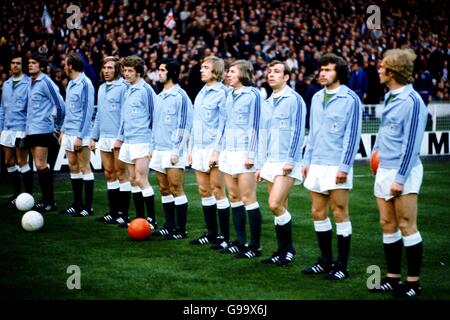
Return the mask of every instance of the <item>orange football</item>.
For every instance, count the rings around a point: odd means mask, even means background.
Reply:
[[[129,226],[128,227],[128,234],[132,240],[144,240],[148,238],[151,234],[151,230],[150,225],[146,219],[140,218],[135,218],[137,219],[132,220]]]
[[[370,159],[370,167],[373,174],[376,175],[377,170],[379,166],[379,153],[377,148],[374,153],[372,155]]]

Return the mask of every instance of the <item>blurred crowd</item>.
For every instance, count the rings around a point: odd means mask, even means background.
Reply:
[[[271,92],[264,75],[265,65],[273,59],[284,60],[294,71],[289,84],[308,102],[320,86],[316,83],[318,59],[322,53],[333,52],[344,57],[352,70],[350,85],[367,104],[380,103],[385,91],[378,83],[378,64],[385,49],[407,46],[414,49],[418,56],[414,73],[416,88],[426,101],[449,101],[448,65],[450,53],[448,22],[449,6],[445,0],[406,0],[394,1],[366,0],[360,1],[352,0],[328,1],[306,0],[278,1],[272,0],[207,0],[199,1],[107,0],[91,1],[81,0],[75,3],[80,9],[80,29],[70,29],[67,19],[74,19],[73,12],[66,9],[73,3],[63,0],[44,1],[30,0],[3,1],[0,7],[2,13],[0,27],[0,67],[1,83],[9,77],[9,59],[18,52],[27,57],[35,50],[47,54],[50,60],[49,73],[58,85],[63,95],[68,81],[63,70],[64,57],[74,50],[82,54],[88,67],[85,71],[96,87],[100,84],[99,70],[104,56],[115,55],[122,57],[134,54],[141,56],[147,64],[146,80],[159,92],[157,61],[170,56],[179,60],[182,66],[181,83],[193,100],[202,85],[199,72],[201,58],[213,54],[225,59],[227,64],[237,59],[251,60],[256,72],[256,85],[267,97]],[[369,5],[377,5],[380,9],[379,29],[368,28],[367,20],[374,12],[366,12]],[[51,28],[44,28],[41,20],[45,4],[52,19]],[[164,24],[171,11],[175,20],[175,27],[170,28]]]

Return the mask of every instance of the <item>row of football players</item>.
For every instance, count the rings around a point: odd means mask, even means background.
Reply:
[[[39,111],[47,115],[47,131],[54,123],[48,123],[50,107],[55,105],[58,110],[55,121],[58,138],[68,157],[74,197],[74,204],[59,212],[76,216],[92,216],[93,176],[89,164],[90,153],[96,146],[100,149],[107,182],[110,212],[98,220],[127,227],[128,209],[132,194],[137,217],[146,217],[155,234],[168,240],[187,238],[186,226],[188,201],[183,189],[183,169],[189,164],[195,169],[207,230],[205,234],[191,241],[192,245],[212,243],[214,249],[233,254],[238,258],[253,258],[262,255],[260,244],[261,230],[261,214],[256,197],[256,182],[268,180],[269,206],[275,217],[275,228],[278,250],[261,262],[271,264],[284,265],[291,262],[296,253],[292,241],[291,215],[287,208],[288,195],[293,185],[303,183],[311,192],[313,219],[321,253],[318,262],[302,271],[306,274],[325,274],[325,279],[338,280],[348,277],[347,265],[352,229],[348,211],[348,192],[352,187],[352,167],[361,135],[361,101],[346,85],[349,70],[343,59],[332,54],[326,54],[320,60],[319,81],[326,87],[313,96],[310,133],[304,156],[301,149],[304,137],[306,108],[302,98],[286,84],[290,76],[289,68],[282,61],[274,61],[268,65],[267,76],[274,93],[265,101],[261,101],[259,93],[252,85],[253,71],[251,63],[239,59],[231,64],[226,74],[227,89],[221,82],[224,72],[224,61],[216,57],[207,57],[202,61],[201,78],[205,84],[192,105],[183,89],[178,85],[180,66],[175,60],[167,60],[160,63],[158,70],[164,89],[158,96],[143,79],[144,61],[136,56],[124,58],[122,64],[114,57],[105,58],[102,69],[102,77],[105,81],[98,91],[98,109],[94,126],[90,129],[94,91],[92,85],[83,72],[83,61],[76,55],[68,55],[64,68],[71,80],[68,86],[65,106],[51,80],[41,72],[33,73],[33,63],[40,69],[45,64],[42,57],[33,56],[29,63],[29,71],[32,78],[29,86],[25,146],[31,148],[36,162],[52,132],[41,131],[34,118]],[[392,130],[385,133],[382,124],[375,148],[396,151],[396,161],[380,156],[386,172],[377,175],[375,190],[382,220],[389,220],[389,226],[383,221],[384,241],[389,274],[378,291],[400,287],[397,266],[399,241],[405,244],[407,255],[412,255],[407,281],[407,289],[419,293],[418,278],[422,241],[415,225],[402,225],[403,209],[416,202],[422,176],[417,147],[422,137],[423,107],[409,83],[409,60],[401,64],[406,52],[394,53],[382,60],[392,65],[384,71],[380,67],[380,77],[390,89],[403,89],[391,92],[387,104],[396,100],[391,96],[410,97],[414,103],[405,119],[411,133],[399,142],[391,137]],[[165,217],[164,227],[158,228],[154,208],[154,192],[148,181],[149,167],[156,171]],[[336,224],[338,258],[334,263],[331,246],[332,227],[327,215],[330,205]],[[42,211],[55,210],[54,200],[42,182],[43,201],[35,206]],[[230,242],[229,207],[238,240]],[[50,170],[37,165],[39,178],[44,182]],[[7,130],[16,138],[22,138],[22,130]],[[251,241],[247,241],[246,226],[248,216]],[[383,72],[390,76],[387,80],[381,76]],[[225,184],[228,192],[228,199],[224,191]],[[400,197],[400,205],[393,197]]]

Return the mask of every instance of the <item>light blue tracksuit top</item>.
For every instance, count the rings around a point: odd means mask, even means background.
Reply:
[[[181,156],[186,151],[188,138],[192,127],[193,111],[192,103],[184,90],[176,83],[169,91],[164,90],[158,94],[158,100],[154,112],[155,125],[154,123],[154,140],[155,150],[164,151],[171,151],[173,155]]]
[[[25,131],[26,127],[27,107],[27,96],[29,85],[31,81],[29,77],[24,74],[19,83],[13,89],[13,81],[12,77],[5,81],[3,85],[0,110],[0,131],[6,130]]]
[[[97,141],[100,137],[107,138],[117,138],[120,126],[121,112],[124,100],[125,94],[128,88],[128,84],[121,77],[111,82],[109,89],[106,83],[104,83],[98,88],[97,111],[92,131],[91,138]]]
[[[403,91],[393,98],[389,103],[385,104],[381,117],[381,122],[374,148],[379,150],[380,168],[395,169],[399,169],[394,181],[400,184],[405,183],[413,167],[421,163],[419,155],[427,120],[428,111],[420,95],[414,90],[412,85],[410,84],[405,87]],[[391,93],[390,92],[385,95],[385,101],[387,101]]]
[[[354,92],[345,85],[341,85],[337,93],[332,96],[325,106],[323,104],[325,88],[319,91],[313,96],[311,104],[310,123],[310,129],[303,164],[307,167],[313,164],[339,166],[339,171],[348,173],[352,167],[360,142],[362,115],[362,108],[360,99]]]
[[[256,168],[260,169],[266,161],[283,162],[287,164],[293,165],[302,161],[302,149],[305,131],[306,107],[302,97],[287,85],[281,92],[275,103],[273,94],[263,103],[261,121],[257,162]]]
[[[220,151],[219,141],[220,137],[220,128],[223,128],[226,116],[226,98],[227,94],[225,86],[221,83],[217,83],[213,86],[209,87],[205,85],[200,91],[196,97],[193,109],[193,124],[189,141],[189,150],[191,151],[194,146],[201,148],[213,148],[218,151]]]
[[[230,151],[248,151],[247,157],[251,159],[255,159],[257,151],[258,143],[261,113],[261,99],[259,91],[255,87],[244,86],[234,98],[233,91],[228,92],[226,103],[226,119],[219,143],[224,139],[224,149]]]
[[[153,151],[152,132],[154,124],[154,111],[156,104],[156,95],[151,86],[142,79],[132,86],[131,84],[125,93],[121,116],[121,126],[120,124],[118,139],[126,143],[134,144],[141,143],[150,143],[150,152]]]
[[[61,131],[68,135],[75,136],[82,139],[90,136],[92,126],[91,122],[94,108],[94,99],[95,91],[91,81],[84,73],[81,73],[76,79],[69,81],[66,93],[66,113],[63,126],[62,126]]]
[[[27,111],[26,134],[28,135],[53,133],[55,129],[59,130],[64,121],[65,109],[65,104],[57,86],[46,74],[40,73],[35,81],[31,80],[28,91],[28,102]],[[56,110],[55,118],[54,115],[54,111]]]

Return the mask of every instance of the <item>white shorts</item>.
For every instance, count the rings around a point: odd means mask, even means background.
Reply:
[[[123,143],[120,149],[119,155],[118,158],[123,162],[130,164],[134,164],[136,160],[137,159],[147,157],[149,156],[150,147],[150,143],[137,143],[133,144],[127,143]]]
[[[116,140],[115,138],[99,138],[98,142],[97,143],[98,149],[104,152],[113,152],[114,148],[114,144]]]
[[[283,176],[283,172],[282,169],[285,163],[286,162],[274,162],[266,161],[260,171],[260,176],[264,179],[273,183],[276,176]],[[294,167],[292,171],[288,176],[294,178],[294,185],[300,185],[303,181],[303,177],[301,174],[301,164],[294,164]]]
[[[245,162],[247,159],[248,151],[225,151],[220,152],[219,161],[219,170],[232,176],[236,176],[242,173],[251,173],[256,171],[255,166],[250,169],[245,169]]]
[[[15,143],[17,138],[23,138],[25,137],[25,133],[24,131],[4,130],[1,133],[0,140],[0,144],[7,147],[12,148],[16,148]]]
[[[196,170],[199,171],[209,173],[211,168],[209,166],[210,159],[214,151],[214,148],[200,148],[194,147],[192,151],[192,163],[191,167]]]
[[[172,153],[171,151],[159,151],[155,150],[157,151],[153,151],[151,160],[149,164],[149,168],[156,171],[166,174],[166,169],[169,168],[175,168],[182,169],[184,170],[186,166],[186,156],[187,155],[183,154],[179,157],[179,161],[174,165],[170,161]]]
[[[383,198],[387,201],[393,198],[390,192],[390,188],[395,179],[398,169],[391,169],[379,168],[376,175],[374,187],[374,195],[378,198]],[[423,168],[422,163],[413,167],[404,185],[404,189],[401,195],[410,194],[417,194],[419,193],[423,178]]]
[[[309,168],[307,176],[304,182],[304,186],[311,191],[328,195],[330,190],[341,189],[352,189],[353,169],[351,168],[347,176],[347,179],[345,183],[338,184],[337,185],[335,181],[339,166],[335,166],[323,165],[312,164]]]
[[[73,152],[75,151],[73,146],[74,144],[74,142],[77,137],[72,135],[64,134],[61,141],[61,146],[64,150]],[[83,147],[87,147],[88,146],[90,141],[90,137],[84,137],[82,140],[82,145]]]

